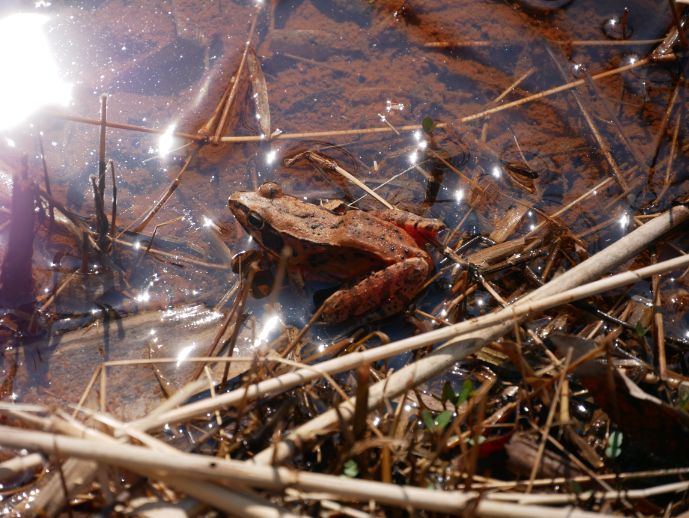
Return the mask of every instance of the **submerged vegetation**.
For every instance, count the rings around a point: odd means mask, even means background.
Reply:
[[[683,515],[689,508],[689,239],[689,146],[686,121],[687,1],[506,0],[450,1],[231,0],[154,2],[35,2],[56,62],[40,61],[43,71],[72,84],[72,101],[67,107],[43,106],[22,123],[0,120],[0,335],[2,342],[0,473],[4,516],[158,514],[265,516],[502,516]],[[17,5],[0,6],[7,27],[18,26]],[[31,39],[16,43],[17,62],[29,63],[21,53],[41,32],[25,30]],[[36,106],[61,99],[26,89]],[[8,78],[29,75],[5,62]]]

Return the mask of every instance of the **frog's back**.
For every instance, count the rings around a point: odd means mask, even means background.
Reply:
[[[394,224],[362,211],[349,211],[343,217],[344,221],[343,230],[339,237],[339,245],[345,248],[355,248],[376,256],[384,263],[390,264],[409,257],[427,257],[426,251],[420,249],[412,237],[406,232]]]

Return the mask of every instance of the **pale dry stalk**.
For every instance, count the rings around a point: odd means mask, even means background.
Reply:
[[[531,302],[584,284],[609,273],[620,265],[634,257],[656,239],[678,225],[689,220],[689,207],[678,206],[664,213],[630,233],[600,252],[523,298],[521,302]],[[375,409],[387,399],[393,399],[408,390],[447,370],[456,362],[477,351],[488,341],[496,340],[513,329],[514,323],[520,319],[513,316],[512,308],[508,307],[496,313],[504,315],[505,321],[483,330],[452,339],[431,354],[401,369],[370,388],[368,408]],[[355,401],[351,399],[311,420],[293,431],[282,441],[259,453],[255,458],[256,462],[264,463],[284,461],[294,453],[295,445],[329,430],[342,422],[349,422],[353,416]]]

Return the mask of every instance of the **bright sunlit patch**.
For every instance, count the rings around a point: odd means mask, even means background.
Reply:
[[[174,141],[174,133],[176,126],[175,122],[168,126],[164,132],[160,136],[158,142],[158,153],[161,158],[166,157],[168,153],[172,150]]]
[[[150,294],[148,290],[146,290],[139,293],[136,297],[136,301],[142,303],[150,301]]]
[[[181,349],[177,356],[176,368],[177,367],[179,367],[185,359],[189,357],[191,353],[194,349],[196,345],[197,344],[193,343],[192,344]]]
[[[265,159],[267,164],[272,164],[275,160],[277,156],[277,150],[272,149],[266,153],[266,157]]]
[[[409,156],[409,162],[412,164],[416,164],[418,160],[418,155],[417,151],[413,151]]]
[[[203,226],[206,228],[213,226],[213,222],[212,219],[208,218],[207,216],[203,216]]]
[[[457,203],[461,202],[464,198],[464,191],[463,189],[459,189],[454,192],[454,197]]]
[[[627,213],[623,213],[621,217],[619,219],[619,223],[620,227],[624,230],[628,227],[630,220],[629,216]]]
[[[257,344],[261,344],[266,342],[271,334],[278,326],[280,321],[278,315],[270,315],[266,319],[262,329],[257,338]]]
[[[1,169],[0,170],[0,184],[6,192],[11,192],[13,184],[13,175]]]
[[[502,171],[500,167],[496,165],[492,168],[491,173],[494,177],[499,179],[501,177],[502,173]]]
[[[405,107],[406,106],[402,103],[398,103],[394,102],[391,100],[386,100],[386,106],[385,111],[389,112],[393,110],[399,111],[403,111]]]
[[[0,84],[0,130],[11,127],[21,122],[42,106],[55,104],[65,106],[71,98],[71,85],[59,79],[57,66],[42,30],[48,16],[26,13],[12,15],[0,20],[0,69],[4,75]]]

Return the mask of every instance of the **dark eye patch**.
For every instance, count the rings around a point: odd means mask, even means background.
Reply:
[[[256,229],[262,229],[264,225],[264,221],[262,217],[258,214],[255,212],[250,212],[248,215],[247,220],[248,224],[252,227]]]

